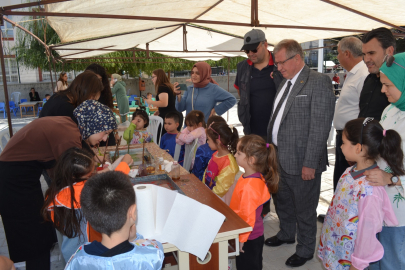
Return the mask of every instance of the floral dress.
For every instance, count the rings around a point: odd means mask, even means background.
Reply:
[[[360,171],[354,171],[356,165],[347,169],[341,177],[338,183],[335,194],[333,197],[324,222],[318,248],[318,256],[322,259],[324,268],[334,270],[348,270],[352,264],[358,269],[364,269],[372,262],[380,260],[383,256],[384,252],[383,247],[377,239],[376,234],[382,230],[383,221],[391,225],[396,225],[397,221],[386,193],[383,187],[374,187],[369,185],[363,174],[366,170],[377,168],[377,164]]]

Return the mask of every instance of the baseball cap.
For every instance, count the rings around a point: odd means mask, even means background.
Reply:
[[[265,34],[262,30],[258,29],[252,29],[252,30],[246,33],[244,37],[244,44],[241,50],[253,50],[257,48],[260,42],[266,40],[265,35]]]

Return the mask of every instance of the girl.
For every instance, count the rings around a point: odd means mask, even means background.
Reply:
[[[363,172],[377,167],[375,160],[379,155],[386,160],[395,175],[404,175],[403,164],[403,153],[401,149],[401,138],[395,130],[384,130],[378,122],[372,118],[359,118],[346,123],[342,136],[343,143],[341,147],[346,159],[357,164],[348,168],[341,177],[325,219],[318,249],[318,255],[323,261],[323,265],[328,269],[364,269],[372,262],[380,260],[384,253],[383,247],[376,238],[376,234],[382,230],[383,222],[390,226],[398,224],[386,191],[382,186],[374,187],[369,184]]]
[[[68,87],[68,82],[67,84],[68,77],[66,73],[67,72],[61,72],[60,75],[59,80],[58,78],[57,84],[54,91],[56,94],[56,92],[66,90]]]
[[[229,189],[234,184],[236,173],[240,170],[233,155],[236,151],[236,147],[239,139],[238,132],[235,128],[231,129],[226,122],[213,122],[207,129],[208,141],[207,141],[210,148],[217,151],[213,153],[203,177],[203,182],[217,195],[222,199]]]
[[[206,126],[204,118],[204,114],[200,111],[196,110],[192,111],[186,116],[185,121],[187,128],[184,128],[181,133],[178,134],[176,138],[176,143],[180,145],[190,144],[196,139],[198,139],[198,146],[202,145],[206,143],[206,137],[205,128]]]
[[[95,172],[95,164],[92,154],[86,150],[77,148],[70,148],[61,155],[55,167],[55,177],[45,195],[46,199],[41,211],[42,215],[45,220],[54,222],[54,226],[63,236],[61,251],[66,263],[70,258],[81,245],[90,241],[90,235],[93,231],[88,231],[86,220],[83,216],[80,207],[80,195],[85,183]],[[115,170],[122,171],[126,173],[130,172],[128,165],[133,161],[129,155],[125,155],[122,161]]]
[[[123,137],[127,142],[130,142],[127,144],[142,144],[143,142],[150,143],[148,142],[153,142],[153,134],[145,129],[149,126],[149,118],[147,114],[144,110],[137,109],[132,116],[132,120],[129,127],[125,130]]]
[[[259,135],[246,135],[238,142],[235,156],[238,165],[244,168],[245,172],[239,179],[237,183],[231,199],[230,208],[234,211],[254,229],[250,232],[241,234],[239,239],[240,255],[236,257],[237,270],[250,269],[262,269],[262,254],[264,242],[264,229],[261,214],[263,208],[263,204],[270,200],[270,193],[276,193],[278,189],[279,176],[278,172],[276,152],[273,145],[267,144]]]

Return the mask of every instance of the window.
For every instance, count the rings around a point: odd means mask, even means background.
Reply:
[[[1,27],[3,38],[14,38],[14,31],[13,27],[10,23],[5,21],[4,26],[1,26]],[[11,20],[12,20],[12,17],[10,16],[7,17]]]
[[[19,81],[18,72],[18,68],[17,63],[15,58],[8,58],[4,59],[6,70],[5,68],[6,78],[7,83],[18,83]],[[2,84],[2,80],[1,65],[0,67],[0,76],[1,82]]]

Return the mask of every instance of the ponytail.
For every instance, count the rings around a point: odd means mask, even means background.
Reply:
[[[225,148],[234,155],[236,152],[237,144],[239,140],[238,130],[234,127],[230,128],[226,122],[212,122],[206,131],[207,136],[209,136],[215,143],[217,139],[220,139],[220,147]]]
[[[232,154],[233,156],[236,152],[237,146],[238,140],[239,142],[239,137],[237,129],[234,126],[232,129],[232,134],[228,145],[228,149]]]
[[[400,135],[394,130],[384,130],[385,136],[383,136],[381,143],[378,149],[381,157],[386,161],[391,169],[393,174],[398,176],[399,175],[405,175],[403,165],[403,160],[404,156],[403,152],[401,148],[401,143],[402,141]]]
[[[268,152],[266,161],[267,167],[266,167],[264,172],[263,173],[268,188],[270,193],[274,194],[278,191],[279,179],[277,156],[275,147],[271,144],[266,144],[266,146],[268,146],[267,152]]]

